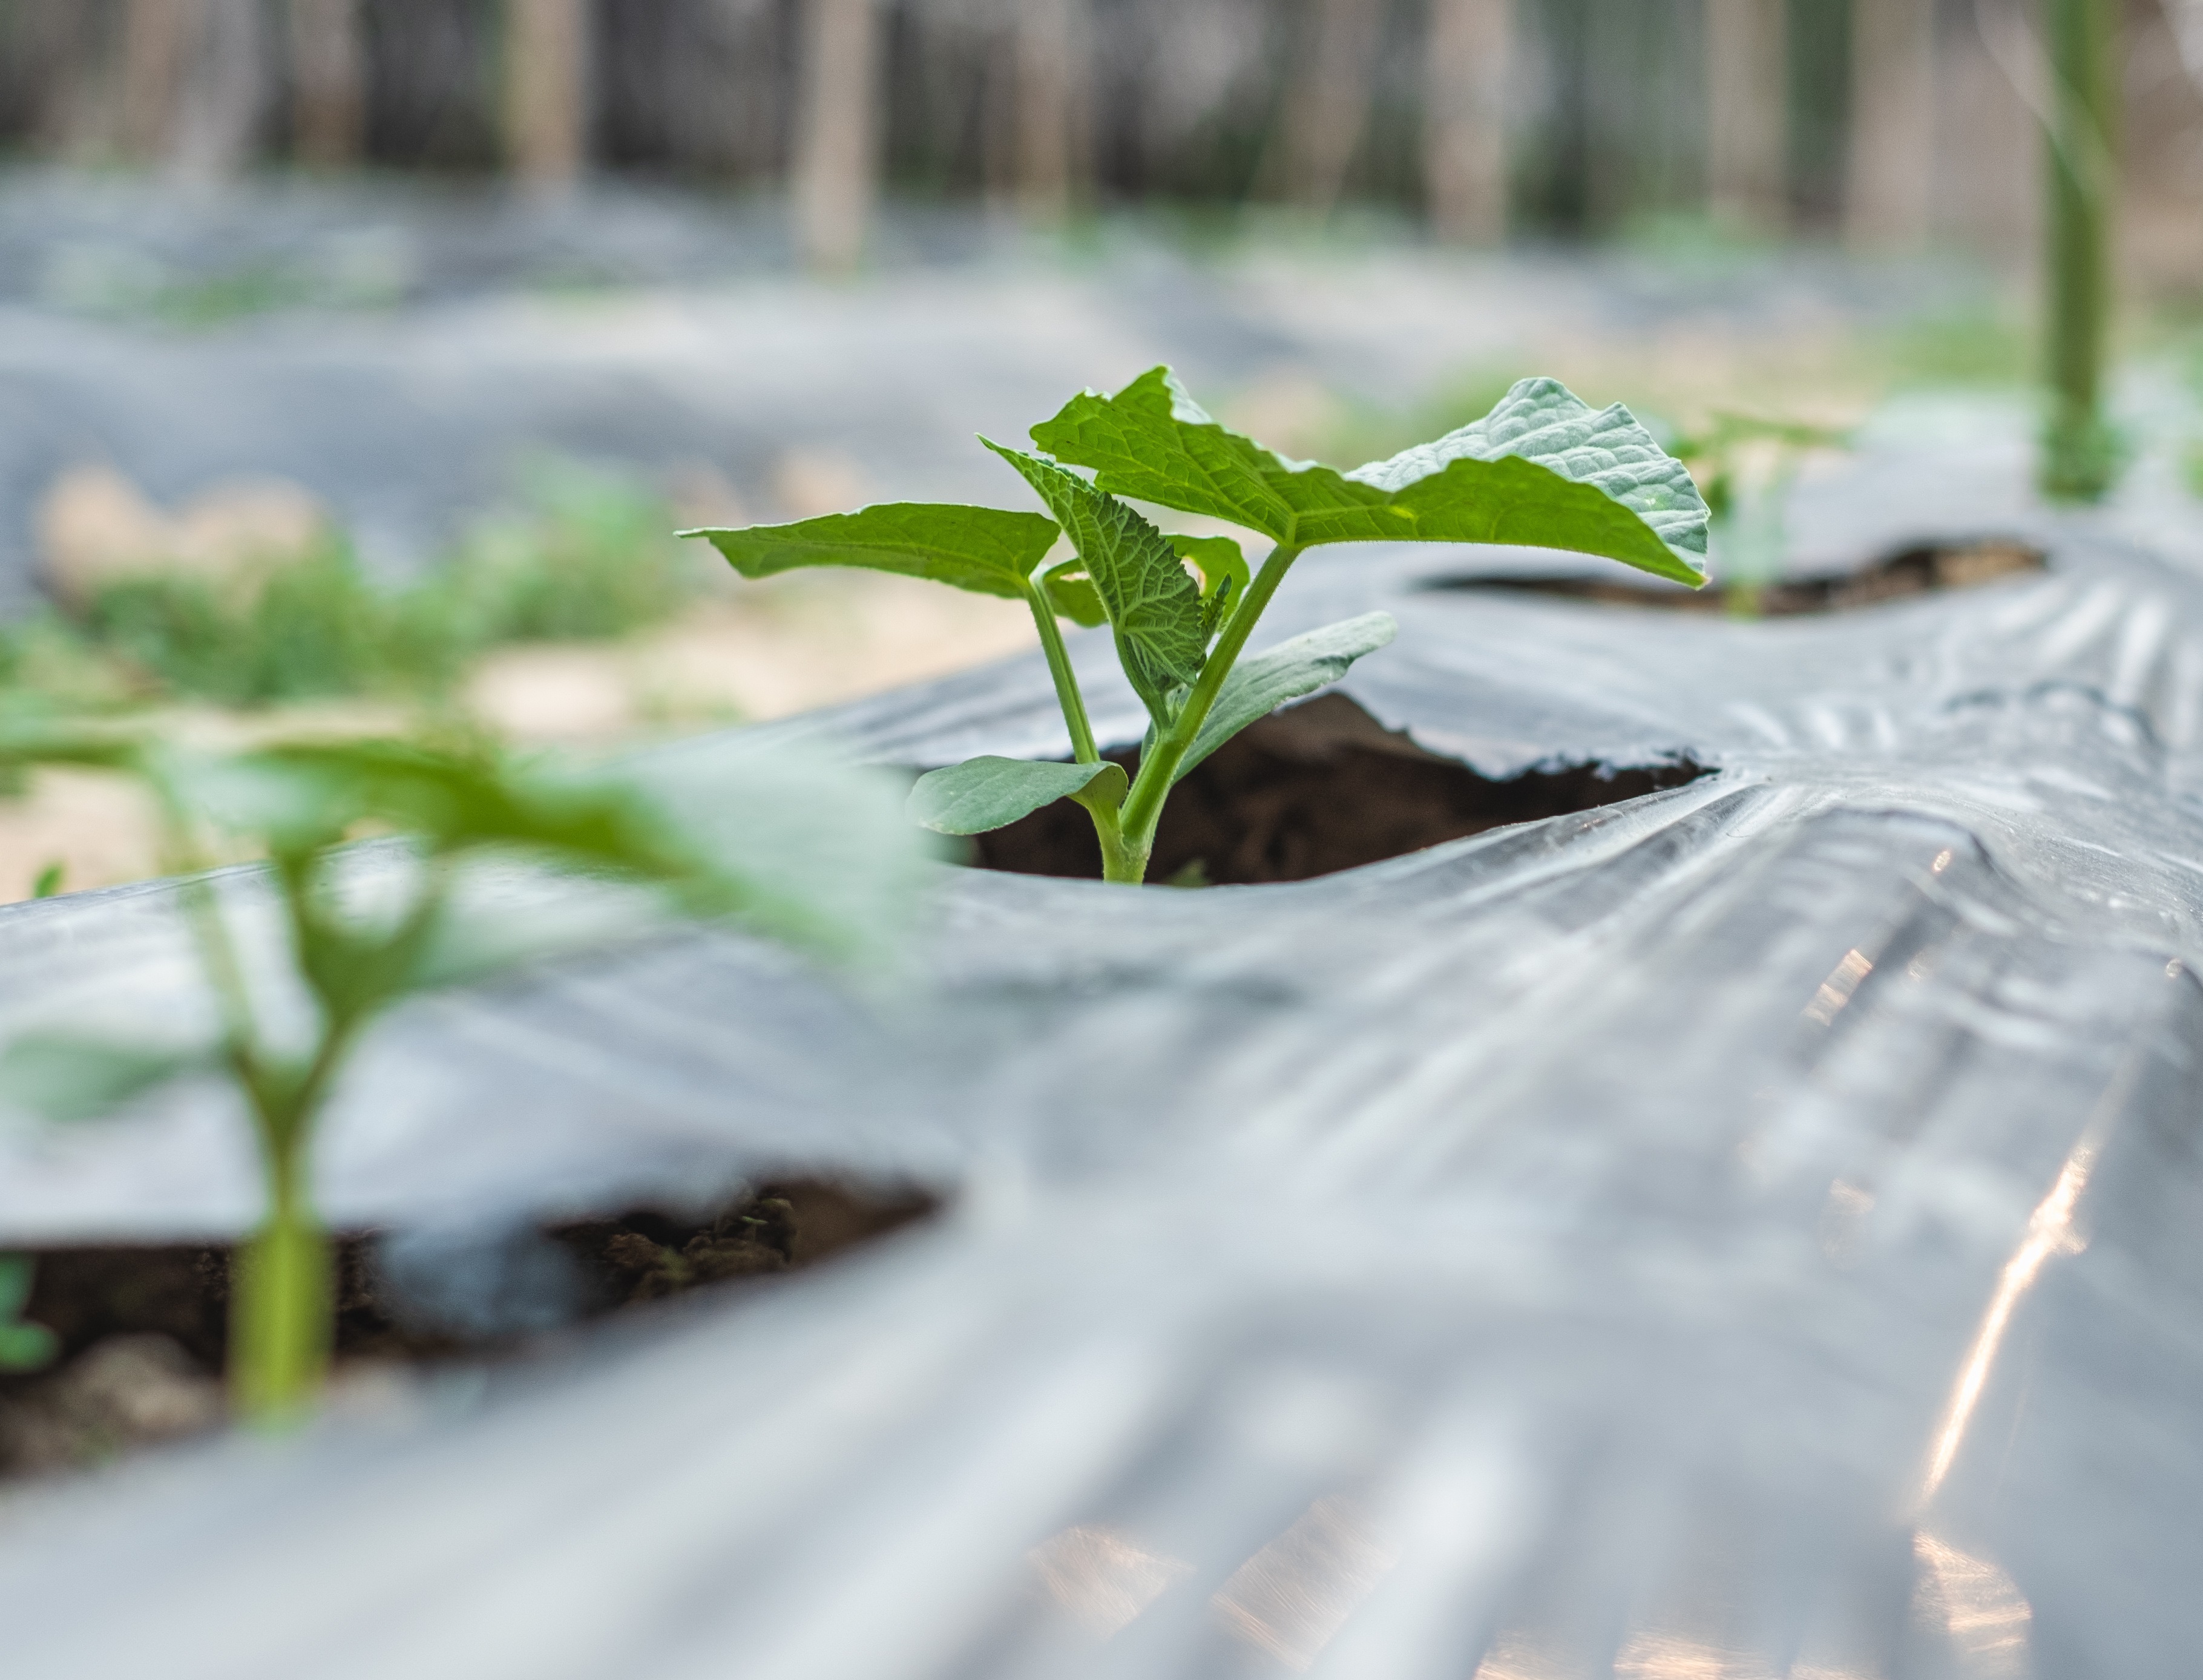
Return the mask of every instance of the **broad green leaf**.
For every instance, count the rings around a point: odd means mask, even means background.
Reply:
[[[213,1052],[205,1048],[186,1050],[150,1048],[141,1044],[59,1033],[32,1033],[16,1038],[0,1056],[0,1099],[20,1109],[60,1123],[100,1117],[161,1082],[214,1066]]]
[[[1100,490],[1225,519],[1293,546],[1366,539],[1502,543],[1568,549],[1608,557],[1686,582],[1702,582],[1706,510],[1686,469],[1668,457],[1621,406],[1595,412],[1552,380],[1523,380],[1486,418],[1437,441],[1349,473],[1285,458],[1221,426],[1196,405],[1166,368],[1157,368],[1111,398],[1087,392],[1032,431],[1034,441],[1060,461],[1095,469]]]
[[[436,855],[499,854],[567,871],[584,870],[661,890],[697,913],[732,916],[764,932],[836,956],[876,950],[915,897],[923,867],[891,776],[763,743],[667,750],[605,771],[571,772],[474,747],[445,749],[400,740],[360,740],[273,746],[229,760],[170,759],[166,767],[188,807],[231,828],[271,836],[276,853],[327,845],[363,822],[393,828]],[[440,952],[429,966],[464,966],[469,960]],[[361,925],[363,938],[386,932]]]
[[[1086,571],[1084,560],[1075,558],[1049,569],[1043,576],[1043,587],[1054,612],[1087,628],[1096,628],[1107,622],[1107,613]]]
[[[1059,536],[1057,526],[1040,515],[952,504],[893,504],[780,526],[688,530],[678,534],[707,539],[745,577],[759,578],[800,568],[818,566],[859,567],[923,578],[974,592],[1023,599],[1029,579]]]
[[[1397,630],[1390,613],[1373,612],[1308,632],[1237,663],[1219,691],[1216,701],[1173,779],[1181,779],[1239,731],[1289,702],[1303,697],[1340,679],[1357,659],[1391,642]]]
[[[1693,584],[1703,581],[1708,510],[1686,466],[1668,454],[1624,405],[1594,410],[1555,379],[1519,380],[1488,416],[1446,436],[1347,474],[1348,480],[1396,493],[1397,504],[1415,513],[1420,539],[1511,542],[1605,554]],[[1498,487],[1492,473],[1517,460],[1543,469],[1575,486],[1587,486],[1640,521],[1667,549],[1667,563],[1657,564],[1613,549],[1623,545],[1628,530],[1580,495],[1556,497],[1542,481],[1515,475],[1521,489]]]
[[[970,835],[1002,828],[1060,799],[1084,796],[1113,805],[1121,802],[1129,784],[1125,770],[1115,763],[1091,764],[1024,761],[986,755],[926,774],[912,788],[907,808],[911,817],[920,825],[947,834]]]
[[[1169,691],[1197,679],[1208,645],[1199,589],[1162,533],[1134,510],[1052,462],[981,439],[983,443],[1010,463],[1032,486],[1068,535],[1115,633],[1125,673],[1151,713],[1162,714]]]

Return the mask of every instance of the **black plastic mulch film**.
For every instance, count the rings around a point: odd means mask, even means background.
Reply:
[[[2203,1553],[2203,578],[2080,522],[2036,522],[2051,569],[1849,612],[1754,622],[1444,584],[1522,568],[1509,554],[1347,550],[1302,562],[1261,640],[1382,605],[1402,634],[1344,684],[1332,721],[1485,777],[1665,770],[1671,785],[1297,882],[1166,892],[975,869],[956,872],[901,989],[858,1000],[741,940],[699,934],[409,1011],[365,1056],[321,1157],[328,1214],[346,1227],[521,1218],[718,1194],[744,1176],[794,1170],[932,1188],[943,1215],[804,1279],[679,1314],[548,1382],[500,1380],[483,1399],[327,1430],[272,1457],[245,1443],[0,1509],[0,1610],[15,1672],[186,1677],[675,1675],[1211,1677],[2192,1677]],[[214,1093],[197,1091],[110,1132],[0,1139],[0,1245],[220,1235],[251,1216],[251,1165]],[[190,986],[170,889],[156,885],[5,911],[0,1018],[171,1007]],[[824,722],[895,765],[1064,750],[1037,657],[853,706]],[[1080,645],[1105,737],[1131,740],[1137,712],[1093,639]]]

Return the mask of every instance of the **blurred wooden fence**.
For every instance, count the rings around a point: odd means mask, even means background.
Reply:
[[[1863,246],[1903,247],[1940,239],[2011,251],[2028,241],[2037,157],[2026,88],[2033,0],[0,0],[0,137],[23,151],[86,162],[158,162],[184,175],[221,175],[260,159],[514,174],[551,187],[593,168],[794,188],[815,258],[851,260],[875,192],[993,201],[1042,219],[1134,197],[1222,203],[1273,199],[1323,211],[1344,200],[1379,201],[1426,215],[1446,237],[1607,232],[1653,216],[1709,210],[1739,225],[1841,230]],[[2200,226],[2203,109],[2172,23],[2188,14],[2190,45],[2203,39],[2194,0],[2127,0],[2141,117],[2136,184]]]

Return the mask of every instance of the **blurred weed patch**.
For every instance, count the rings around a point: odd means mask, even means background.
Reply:
[[[380,589],[363,573],[346,544],[332,537],[245,590],[178,569],[108,581],[73,613],[53,608],[0,629],[0,682],[74,710],[110,710],[153,700],[198,700],[238,708],[375,695],[440,699],[482,653],[512,642],[613,639],[666,621],[691,598],[701,583],[700,567],[670,535],[676,522],[660,498],[626,479],[564,463],[536,463],[526,471],[516,505],[476,522],[428,578],[404,590]]]

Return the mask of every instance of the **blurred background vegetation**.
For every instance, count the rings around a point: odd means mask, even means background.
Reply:
[[[1353,463],[1474,419],[1521,374],[1552,371],[1596,400],[1626,399],[1679,437],[1735,410],[1846,427],[1911,396],[2024,431],[2035,376],[2046,69],[2039,0],[0,0],[0,674],[9,705],[159,712],[183,728],[249,733],[303,715],[336,729],[455,717],[514,739],[606,742],[779,713],[877,689],[1023,646],[1019,614],[854,577],[737,587],[670,533],[681,524],[806,516],[887,496],[1010,496],[966,457],[972,429],[1020,427],[1076,387],[1178,359],[1230,418],[1288,452]],[[2165,471],[2203,486],[2203,0],[2106,0],[2123,109],[2117,227],[2127,410],[2159,433]],[[0,805],[0,898],[20,896],[57,860],[72,887],[151,869],[127,812],[67,778]]]

